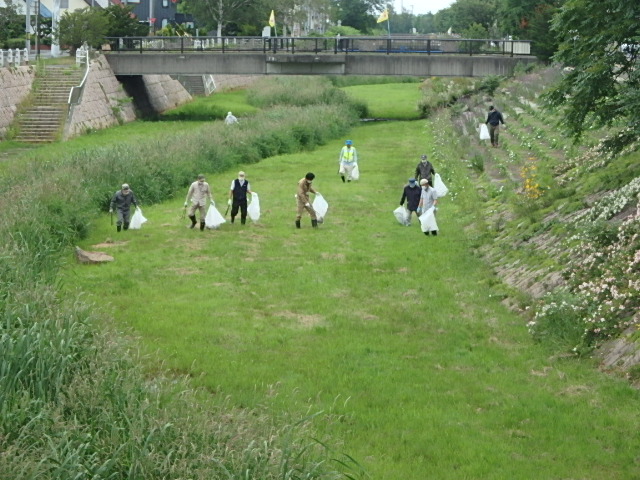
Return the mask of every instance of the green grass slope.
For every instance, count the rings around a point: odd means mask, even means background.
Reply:
[[[265,405],[278,417],[320,412],[314,423],[324,439],[330,438],[359,462],[374,479],[467,478],[631,478],[637,471],[638,394],[624,382],[599,374],[591,365],[551,356],[531,340],[522,317],[506,309],[492,273],[476,257],[465,229],[479,211],[480,202],[466,163],[438,148],[439,133],[424,121],[389,123],[360,127],[348,133],[359,150],[362,180],[344,185],[337,175],[337,154],[342,142],[337,140],[312,152],[274,157],[255,165],[242,165],[261,200],[262,217],[257,224],[224,226],[215,231],[191,231],[180,217],[183,191],[175,193],[176,201],[143,208],[149,222],[140,230],[117,235],[105,215],[82,247],[110,252],[117,260],[100,268],[69,267],[64,283],[93,293],[98,304],[109,307],[118,326],[134,331],[146,352],[157,352],[168,369],[191,375],[195,384],[241,408]],[[402,228],[390,214],[398,204],[403,185],[423,151],[431,152],[452,193],[441,201],[438,219],[442,235],[426,238],[416,225]],[[295,183],[309,170],[317,174],[314,184],[330,204],[326,222],[315,231],[305,217],[301,231],[293,228]],[[219,206],[223,205],[234,170],[207,177]]]

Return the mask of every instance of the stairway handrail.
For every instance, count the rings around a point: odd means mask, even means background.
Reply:
[[[81,100],[85,84],[89,73],[90,67],[90,47],[85,44],[77,50],[82,51],[79,56],[77,51],[76,54],[76,58],[78,63],[84,63],[85,67],[85,71],[81,83],[77,86],[72,87],[69,95],[68,102],[70,109],[72,105],[77,105]]]

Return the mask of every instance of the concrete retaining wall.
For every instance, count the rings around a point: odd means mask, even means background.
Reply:
[[[0,139],[5,139],[8,128],[13,121],[18,105],[27,97],[30,92],[35,74],[35,68],[31,66],[18,66],[20,67],[0,68]]]

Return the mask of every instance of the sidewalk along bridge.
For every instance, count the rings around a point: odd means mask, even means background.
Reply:
[[[537,63],[537,58],[530,53],[531,42],[518,40],[462,39],[445,39],[413,37],[156,37],[110,37],[102,49],[116,75],[136,75],[159,74],[184,75],[231,74],[246,75],[366,75],[445,76],[479,77],[489,75],[510,75],[518,63]]]

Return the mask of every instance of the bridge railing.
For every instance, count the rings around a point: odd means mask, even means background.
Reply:
[[[444,54],[479,55],[531,55],[531,42],[524,40],[468,39],[405,37],[183,37],[109,37],[103,49],[118,52],[178,52],[182,53],[197,52],[232,53],[253,52],[276,53],[351,54],[363,53],[402,54],[422,54],[431,55]]]

